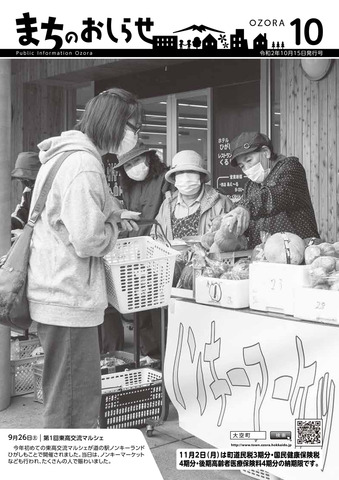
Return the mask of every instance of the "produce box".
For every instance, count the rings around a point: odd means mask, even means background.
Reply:
[[[312,288],[297,288],[295,294],[294,316],[302,319],[322,322],[339,323],[339,292],[335,291]]]
[[[200,276],[196,278],[195,291],[195,299],[197,303],[212,305],[229,308],[245,308],[249,306],[249,279],[234,280],[215,278]]]
[[[100,428],[140,428],[146,425],[147,419],[159,419],[162,406],[162,373],[150,368],[143,368],[102,376],[102,393],[100,415]]]
[[[294,315],[294,306],[296,294],[296,288],[305,287],[311,286],[308,266],[302,265],[281,264],[265,262],[255,262],[250,265],[249,272],[249,304],[250,308],[257,310],[274,312],[289,315]]]
[[[122,351],[115,351],[114,353],[110,353],[101,355],[101,374],[103,378],[106,375],[132,369],[135,368],[135,364],[134,357],[133,353],[126,352]],[[43,367],[43,356],[39,362],[32,365],[32,371],[33,375],[31,392],[34,388],[34,401],[41,403],[43,403],[42,381]],[[157,363],[155,360],[152,367]]]

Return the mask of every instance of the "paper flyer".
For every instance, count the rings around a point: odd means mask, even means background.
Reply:
[[[138,138],[169,167],[176,152],[193,149],[202,157],[212,187],[236,203],[242,198],[248,178],[239,165],[231,166],[231,139],[243,132],[261,132],[269,137],[276,153],[299,159],[304,168],[320,239],[332,245],[339,240],[338,179],[339,157],[338,139],[339,129],[339,47],[335,9],[331,1],[301,3],[268,1],[165,3],[153,0],[122,2],[47,2],[18,0],[4,6],[0,34],[0,153],[2,176],[0,180],[0,257],[9,250],[9,220],[21,198],[22,186],[9,178],[19,152],[36,150],[39,142],[73,128],[91,98],[115,86],[134,93],[144,109]],[[16,385],[19,366],[10,359],[10,330],[0,325],[0,468],[15,480],[25,476],[28,480],[40,474],[55,476],[75,474],[122,475],[143,479],[208,478],[235,480],[262,478],[269,480],[337,480],[339,472],[336,460],[338,406],[336,391],[339,380],[337,356],[339,313],[336,292],[303,289],[305,277],[301,265],[294,275],[275,267],[250,286],[250,297],[240,301],[256,308],[255,315],[232,303],[231,295],[222,282],[206,279],[201,302],[192,300],[197,293],[173,294],[168,304],[168,324],[163,373],[152,374],[156,387],[142,387],[137,402],[158,417],[165,398],[159,376],[165,388],[170,415],[147,434],[146,427],[137,428],[138,408],[131,397],[127,407],[107,396],[107,411],[116,409],[120,424],[114,428],[115,420],[105,418],[97,430],[45,430],[42,426],[43,399],[37,396],[38,369],[26,390]],[[120,201],[123,185],[116,169],[116,156],[103,161],[110,193]],[[16,426],[9,422],[11,408],[27,396],[33,418],[22,406]]]

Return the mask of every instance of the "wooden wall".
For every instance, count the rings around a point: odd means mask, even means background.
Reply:
[[[11,140],[11,165],[13,169],[18,153],[25,151],[38,151],[37,144],[44,139],[55,135],[74,126],[76,117],[76,88],[81,80],[81,73],[78,80],[73,82],[63,81],[62,75],[69,72],[85,70],[107,63],[113,60],[95,60],[81,59],[77,60],[49,59],[43,60],[31,59],[29,60],[12,60],[11,68],[12,72],[11,93],[12,103]],[[20,182],[12,181],[12,210],[20,199],[22,190]]]
[[[326,77],[319,81],[310,81],[302,72],[300,60],[280,60],[280,66],[281,138],[281,153],[288,155],[294,155],[298,157],[305,168],[312,200],[321,237],[328,241],[334,241],[339,240],[339,180],[338,176],[339,160],[339,147],[337,139],[339,132],[339,115],[337,106],[339,101],[339,61],[334,59],[330,70]]]

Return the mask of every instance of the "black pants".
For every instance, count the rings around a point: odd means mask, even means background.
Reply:
[[[105,311],[104,317],[104,321],[100,328],[101,332],[101,353],[113,353],[117,350],[123,350],[124,346],[124,328],[121,317],[120,313],[113,307],[109,305]]]
[[[143,311],[138,313],[139,320],[140,342],[141,354],[158,357],[160,356],[161,334],[161,309],[155,309]]]

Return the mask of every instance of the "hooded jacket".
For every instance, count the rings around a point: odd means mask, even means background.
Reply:
[[[63,133],[59,136],[47,139],[38,145],[40,152],[39,157],[42,164],[37,177],[32,197],[31,210],[36,201],[46,176],[57,159],[66,151],[75,150],[62,164],[54,180],[44,208],[33,230],[28,274],[27,295],[32,319],[41,323],[72,327],[91,327],[102,323],[107,300],[104,268],[102,259],[114,246],[119,232],[112,215],[118,207],[109,191],[100,154],[89,138],[80,131],[71,130]]]
[[[212,220],[217,216],[223,213],[228,213],[233,207],[232,201],[227,197],[217,192],[214,188],[206,184],[204,186],[204,194],[201,201],[201,214],[198,229],[198,235],[202,235],[207,232]],[[173,234],[172,230],[171,217],[176,205],[178,197],[178,192],[177,190],[173,193],[168,190],[164,201],[161,206],[156,219],[163,229],[166,236],[169,241],[173,240]],[[155,227],[152,227],[151,235],[155,237],[156,231]]]

